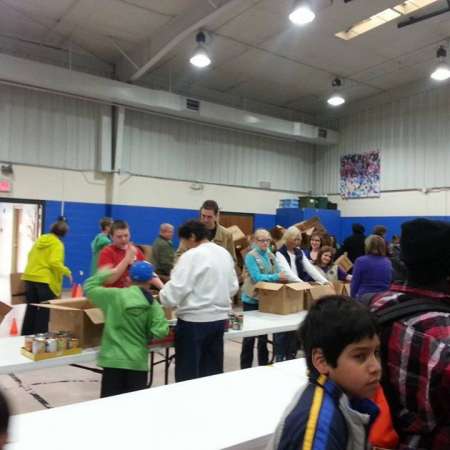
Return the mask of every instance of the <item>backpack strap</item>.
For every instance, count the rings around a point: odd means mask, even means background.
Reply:
[[[403,301],[392,306],[390,306],[375,312],[378,324],[384,326],[391,324],[400,319],[405,319],[429,312],[437,312],[450,313],[450,304],[427,297],[421,298],[413,298]]]

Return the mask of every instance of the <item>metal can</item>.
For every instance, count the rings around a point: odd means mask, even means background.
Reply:
[[[66,338],[62,336],[58,336],[56,340],[57,340],[57,349],[58,351],[62,351],[66,350],[67,346],[67,340]]]
[[[232,329],[235,330],[240,330],[240,325],[238,319],[237,321],[237,317],[236,319],[235,317],[232,325]]]
[[[28,352],[32,353],[32,344],[35,337],[34,335],[28,335],[30,336],[25,336],[24,341],[24,347]]]
[[[79,346],[79,339],[77,338],[72,338],[71,340],[70,338],[71,346],[72,349],[80,347]]]
[[[43,338],[35,338],[32,343],[32,353],[36,355],[36,354],[45,353],[46,345],[46,340]]]
[[[35,339],[46,339],[48,338],[48,334],[46,333],[38,333],[35,335]]]
[[[243,328],[244,320],[244,315],[239,313],[237,317],[239,322],[240,328],[241,329]]]
[[[57,340],[53,338],[50,338],[46,340],[46,352],[49,353],[53,353],[57,351]]]

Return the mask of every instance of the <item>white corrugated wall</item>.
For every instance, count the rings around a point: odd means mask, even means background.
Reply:
[[[196,180],[209,183],[255,187],[260,187],[260,181],[270,181],[272,189],[296,191],[307,191],[312,190],[314,162],[312,145],[286,141],[180,120],[149,114],[127,110],[125,118],[124,143],[124,169],[136,174],[183,180]]]
[[[338,146],[318,148],[315,157],[315,178],[314,191],[320,193],[335,193],[339,191],[339,166],[341,154],[361,153],[374,149],[381,150],[381,186],[383,191],[414,189],[450,186],[450,85],[440,88],[431,90],[353,114],[338,121],[337,128],[342,136]]]
[[[101,110],[109,107],[91,102],[10,86],[0,85],[0,161],[79,170],[91,170],[95,169],[96,154],[98,143],[99,117]]]

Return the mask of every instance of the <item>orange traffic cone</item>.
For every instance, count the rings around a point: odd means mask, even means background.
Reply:
[[[82,286],[83,285],[74,283],[72,287],[71,296],[73,298],[83,297],[83,291]]]
[[[10,336],[17,336],[18,334],[18,329],[17,322],[15,317],[13,317],[11,324],[10,330],[9,333]]]

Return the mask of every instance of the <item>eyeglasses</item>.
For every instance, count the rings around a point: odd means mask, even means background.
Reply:
[[[257,242],[266,243],[270,242],[272,240],[268,239],[256,239]]]

